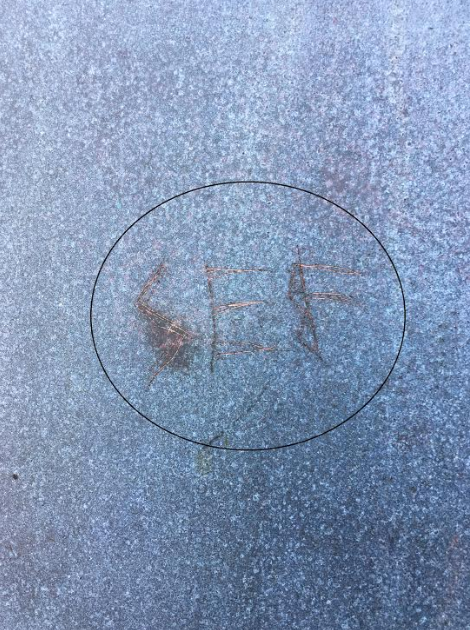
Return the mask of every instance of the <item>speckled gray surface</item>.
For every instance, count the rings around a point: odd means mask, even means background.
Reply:
[[[467,240],[469,7],[465,1],[241,2],[11,2],[2,4],[0,97],[2,245],[2,404],[0,479],[3,507],[0,519],[1,628],[5,630],[124,630],[211,629],[406,630],[413,628],[464,630],[470,626],[468,510],[468,323],[464,320]],[[92,285],[102,260],[119,234],[146,210],[177,193],[213,182],[248,179],[284,182],[319,193],[354,212],[382,240],[400,271],[407,299],[408,329],[402,356],[384,390],[358,417],[322,438],[295,448],[263,453],[204,450],[151,426],[121,400],[102,373],[91,343],[88,316]]]

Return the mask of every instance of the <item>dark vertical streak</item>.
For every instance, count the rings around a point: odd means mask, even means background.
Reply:
[[[315,321],[311,309],[311,303],[309,295],[307,291],[306,283],[303,269],[304,267],[301,258],[300,247],[297,245],[298,257],[298,263],[292,267],[291,280],[289,290],[289,296],[295,305],[294,293],[292,289],[294,275],[297,270],[300,282],[300,292],[304,305],[303,307],[296,306],[301,312],[301,326],[298,332],[298,337],[301,344],[308,350],[315,353],[321,358],[320,354]],[[304,337],[304,330],[308,327],[312,337],[312,341],[310,345]]]

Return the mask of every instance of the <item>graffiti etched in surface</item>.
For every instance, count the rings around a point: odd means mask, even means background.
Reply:
[[[241,182],[209,186],[176,196],[143,215],[116,241],[101,267],[93,293],[91,319],[95,347],[103,369],[118,392],[142,417],[178,436],[208,446],[246,450],[278,448],[315,438],[344,423],[371,401],[387,379],[397,359],[404,336],[404,299],[398,274],[386,250],[366,225],[338,205],[307,191],[280,184]]]

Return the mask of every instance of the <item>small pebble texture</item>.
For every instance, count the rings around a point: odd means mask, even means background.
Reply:
[[[233,630],[467,630],[470,626],[468,333],[465,256],[468,252],[468,185],[470,9],[467,0],[260,0],[255,2],[202,0],[62,0],[3,0],[0,23],[1,307],[2,421],[0,425],[0,629],[5,630]],[[395,370],[379,396],[354,419],[325,436],[300,446],[269,452],[235,452],[203,448],[167,434],[144,420],[117,395],[101,370],[91,342],[89,312],[92,287],[101,262],[116,238],[145,211],[177,193],[214,182],[251,179],[281,182],[315,191],[355,213],[381,239],[399,269],[407,299],[408,324],[404,348]]]

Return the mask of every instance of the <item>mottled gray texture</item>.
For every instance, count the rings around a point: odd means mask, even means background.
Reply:
[[[468,514],[468,325],[464,315],[465,255],[467,251],[469,6],[464,0],[228,2],[198,1],[31,2],[3,2],[1,25],[1,84],[2,332],[3,418],[0,428],[1,533],[1,630],[136,630],[203,629],[407,630],[411,628],[464,630],[470,626]],[[274,180],[313,190],[352,210],[383,241],[399,268],[407,295],[409,323],[403,355],[383,393],[357,419],[306,446],[262,454],[203,450],[154,428],[124,404],[101,372],[90,340],[88,314],[91,289],[101,261],[118,235],[145,210],[177,193],[206,183],[238,179]]]

